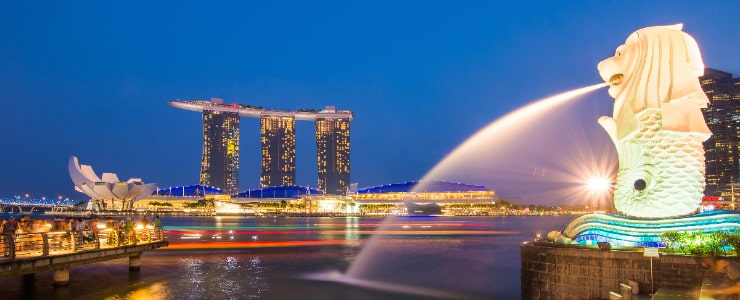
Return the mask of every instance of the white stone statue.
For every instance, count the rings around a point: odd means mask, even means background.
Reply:
[[[692,214],[699,208],[705,184],[704,175],[705,168],[703,142],[711,136],[700,109],[707,107],[708,100],[700,85],[698,77],[703,75],[704,68],[699,49],[694,39],[682,30],[682,24],[677,25],[649,27],[638,30],[629,36],[624,44],[617,47],[615,55],[599,63],[598,68],[601,78],[610,83],[609,94],[615,98],[613,117],[600,117],[599,122],[609,135],[616,146],[619,159],[619,168],[614,193],[614,203],[617,210],[629,216],[651,218],[671,217]]]

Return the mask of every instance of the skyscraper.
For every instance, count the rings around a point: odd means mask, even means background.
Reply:
[[[233,194],[238,192],[239,162],[239,122],[240,118],[238,112],[233,112],[220,110],[203,109],[203,152],[201,168],[200,181],[200,185],[212,186],[220,188],[225,192]]]
[[[706,195],[712,195],[718,192],[723,186],[731,183],[739,178],[738,168],[740,165],[740,78],[732,78],[732,74],[706,67],[704,75],[700,79],[702,88],[710,100],[709,107],[704,110],[704,117],[710,130],[712,131],[712,135],[704,144],[706,160]]]
[[[318,174],[318,188],[328,194],[346,194],[348,188],[350,183],[350,118],[344,117],[333,117],[329,116],[323,117],[320,114],[316,119],[316,138],[317,152]],[[323,112],[334,112],[334,107],[328,107]]]
[[[262,159],[260,181],[260,187],[279,186],[287,186],[295,184],[295,174],[296,170],[295,163],[296,154],[295,145],[296,140],[295,131],[295,118],[292,113],[278,113],[266,112],[261,115],[260,120],[261,147]]]
[[[263,107],[240,104],[224,104],[222,99],[211,97],[211,101],[201,100],[169,101],[170,106],[203,113],[203,154],[200,184],[218,187],[231,194],[238,194],[239,146],[239,117],[260,118],[261,148],[262,159],[260,181],[260,187],[295,185],[296,161],[296,138],[295,127],[296,121],[313,121],[316,126],[316,136],[319,189],[329,194],[345,194],[350,184],[350,123],[353,119],[353,113],[348,110],[338,110],[333,106],[326,106],[324,110],[300,109],[296,111],[265,109]]]

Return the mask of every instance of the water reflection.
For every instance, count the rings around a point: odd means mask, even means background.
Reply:
[[[246,260],[233,255],[209,257],[208,262],[200,258],[193,257],[181,258],[180,263],[180,272],[183,277],[180,285],[175,286],[184,292],[179,295],[189,299],[260,299],[269,289],[269,284],[265,275],[266,269],[259,256],[254,256]]]
[[[106,298],[106,300],[121,299],[149,299],[153,300],[166,299],[171,299],[172,294],[170,290],[165,283],[154,283],[144,287],[138,288],[127,294],[125,298],[116,296]]]
[[[266,280],[265,272],[265,268],[262,264],[262,262],[259,257],[254,257],[250,259],[249,264],[250,268],[247,271],[250,275],[248,279],[245,281],[247,285],[249,298],[252,299],[259,299],[263,295],[269,290],[269,286]]]
[[[184,275],[185,284],[179,287],[186,291],[186,293],[194,298],[203,298],[205,290],[203,286],[206,278],[204,276],[205,270],[203,270],[203,262],[201,259],[192,257],[182,258],[180,265],[180,273]]]
[[[359,221],[357,217],[348,217],[344,219],[346,220],[345,227],[345,240],[348,241],[356,241],[360,240],[360,230]]]

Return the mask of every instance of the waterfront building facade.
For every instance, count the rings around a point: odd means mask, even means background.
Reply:
[[[275,186],[291,186],[295,184],[296,167],[295,164],[296,154],[295,117],[291,114],[287,113],[266,113],[260,117],[261,150],[262,158],[260,180],[260,188]]]
[[[326,194],[320,189],[301,186],[273,186],[243,191],[236,194],[226,195],[219,188],[197,185],[171,187],[159,189],[150,196],[136,202],[134,208],[142,210],[193,213],[273,214],[280,213],[300,215],[331,214],[382,215],[400,215],[413,214],[416,209],[426,213],[431,208],[435,208],[438,214],[453,215],[503,215],[514,214],[508,205],[493,191],[484,186],[442,181],[411,181],[407,182],[382,185],[359,189],[349,195]]]
[[[350,184],[350,120],[347,118],[326,118],[320,117],[316,119],[316,140],[318,175],[318,188],[328,194],[345,195]]]
[[[361,212],[370,215],[377,214],[386,215],[413,214],[414,209],[423,212],[427,212],[431,209],[436,210],[436,214],[453,215],[487,215],[510,214],[508,207],[496,204],[501,200],[498,194],[484,186],[467,184],[458,182],[438,181],[408,181],[408,182],[388,184],[358,189],[356,193],[349,196],[359,205]]]
[[[219,110],[203,109],[203,151],[200,178],[200,184],[206,186],[212,186],[217,187],[229,193],[238,193],[239,163],[239,114],[234,112]]]
[[[706,185],[705,194],[712,195],[719,193],[723,187],[730,184],[738,179],[740,164],[740,78],[733,78],[732,74],[706,67],[704,75],[700,77],[702,88],[710,100],[710,106],[703,111],[705,119],[709,128],[712,132],[712,136],[704,143],[706,162]]]

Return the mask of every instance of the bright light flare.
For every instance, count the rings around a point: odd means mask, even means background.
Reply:
[[[608,178],[599,176],[594,176],[586,180],[586,188],[593,193],[600,193],[609,191],[613,186],[613,185]]]

